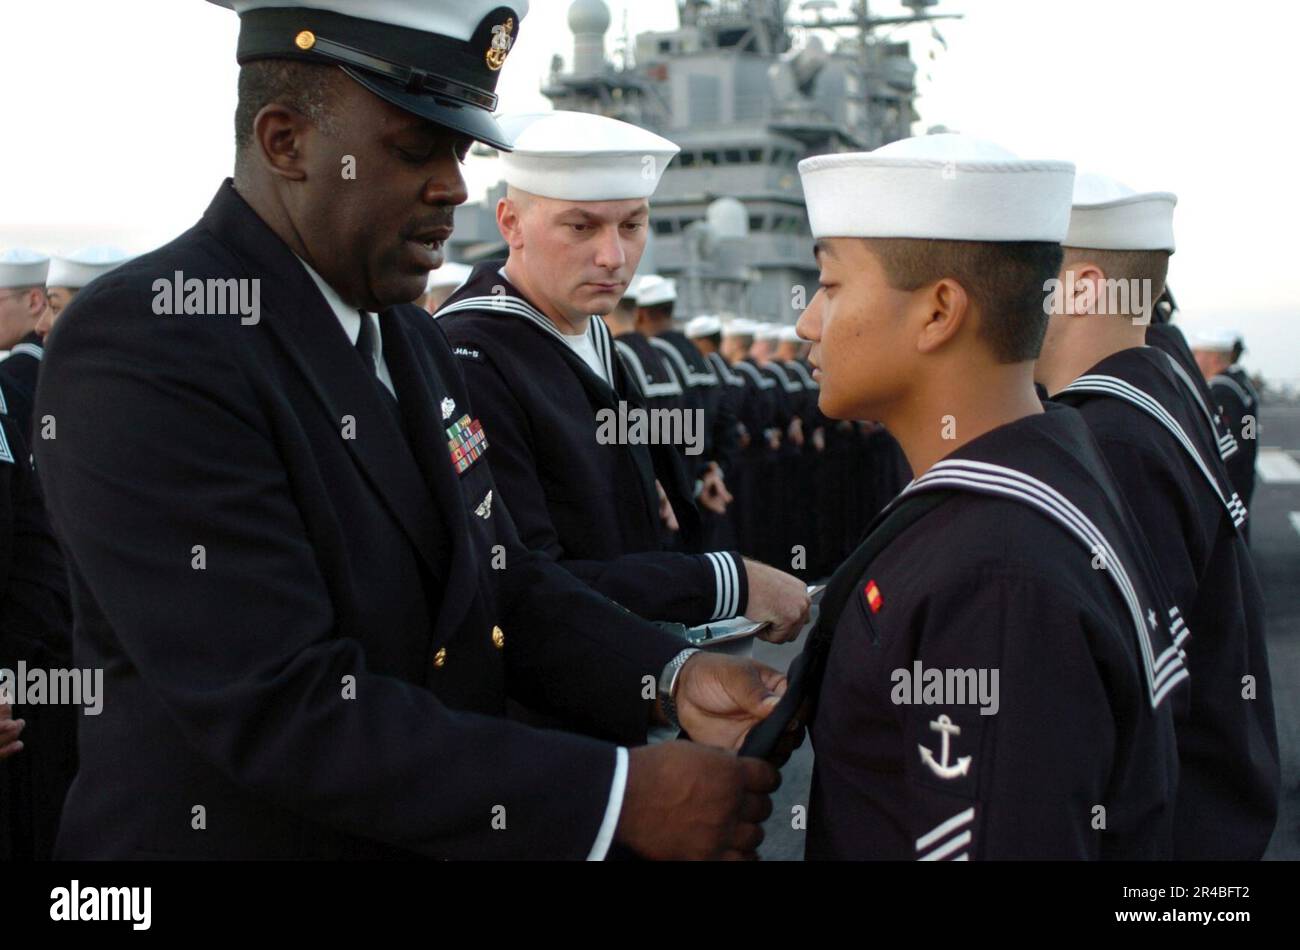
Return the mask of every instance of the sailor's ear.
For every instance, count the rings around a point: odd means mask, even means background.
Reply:
[[[498,202],[496,209],[496,218],[499,232],[509,247],[514,248],[522,246],[522,210],[519,204],[509,197],[502,197]]]
[[[943,278],[914,292],[921,295],[925,316],[917,342],[918,352],[931,353],[941,348],[954,338],[966,321],[972,318],[970,297],[964,287],[955,279]]]
[[[276,102],[271,102],[264,106],[253,120],[253,140],[248,147],[255,153],[258,161],[274,175],[293,181],[303,181],[306,177],[303,149],[304,143],[311,126],[310,120],[293,110]]]

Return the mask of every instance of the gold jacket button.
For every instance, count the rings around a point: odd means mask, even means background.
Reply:
[[[447,650],[444,648],[439,648],[436,652],[434,658],[433,663],[436,668],[440,668],[445,665],[447,656]]]
[[[505,640],[503,630],[498,626],[494,626],[492,632],[492,639],[493,643],[497,649],[503,649]]]

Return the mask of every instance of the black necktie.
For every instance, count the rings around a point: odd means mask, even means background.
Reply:
[[[379,350],[378,334],[374,323],[369,314],[363,311],[358,311],[361,320],[360,328],[355,345],[365,364],[369,378],[380,392],[381,398],[400,421],[400,414],[395,396],[379,378],[377,374],[377,358]]]

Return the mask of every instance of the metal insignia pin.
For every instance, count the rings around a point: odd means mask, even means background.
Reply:
[[[513,40],[512,35],[514,28],[514,18],[509,18],[505,23],[492,27],[492,37],[490,46],[485,55],[487,65],[493,72],[501,69],[511,48]]]
[[[480,505],[475,509],[475,513],[480,517],[486,519],[490,518],[493,494],[492,490],[489,490]]]
[[[450,418],[455,409],[455,403],[452,398],[446,397],[441,402],[440,406],[443,420],[445,421]]]

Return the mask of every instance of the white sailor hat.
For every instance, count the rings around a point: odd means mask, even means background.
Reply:
[[[716,335],[722,333],[722,322],[716,315],[700,315],[687,322],[685,329],[685,335],[692,339]]]
[[[775,340],[779,339],[781,330],[781,325],[770,322],[760,322],[755,332],[755,338],[759,340]]]
[[[17,248],[0,252],[0,289],[45,286],[46,277],[50,262],[48,256],[32,250]]]
[[[449,287],[459,287],[468,277],[473,268],[468,265],[449,261],[445,261],[442,265],[429,273],[426,285],[426,293],[438,288]]]
[[[1113,178],[1095,173],[1079,173],[1075,180],[1069,229],[1063,244],[1072,247],[1109,250],[1174,250],[1173,214],[1178,197],[1170,192],[1138,192]]]
[[[1191,348],[1195,350],[1202,350],[1216,352],[1230,352],[1240,339],[1240,335],[1234,331],[1226,329],[1212,329],[1195,332],[1192,336]]]
[[[645,129],[604,116],[580,112],[558,111],[522,122],[503,116],[502,124],[512,127],[523,126],[514,142],[513,150],[501,158],[502,174],[508,185],[537,196],[574,201],[596,201],[647,198],[653,193],[667,165],[680,149],[677,145]]]
[[[798,164],[814,237],[913,238],[1001,242],[1037,241],[1060,242],[1065,236],[1069,223],[1074,164],[1062,161],[1024,160],[998,145],[966,135],[945,133],[899,140],[870,152],[828,154],[804,159]]]
[[[758,322],[745,318],[735,318],[724,323],[722,332],[724,336],[754,336],[759,327]]]
[[[783,342],[805,342],[799,335],[795,326],[791,325],[781,326],[779,334],[779,339]]]
[[[511,141],[503,135],[492,115],[499,101],[495,91],[500,72],[518,35],[519,24],[528,11],[528,0],[462,0],[454,3],[435,0],[209,0],[239,13],[241,24],[236,60],[241,64],[260,59],[286,59],[335,64],[369,91],[406,111],[505,150]]]
[[[636,302],[639,307],[648,307],[675,302],[677,297],[675,280],[657,275],[645,275],[638,284],[636,292]]]
[[[95,279],[129,260],[132,256],[117,248],[97,246],[84,248],[67,255],[55,255],[51,257],[45,286],[81,289]]]

